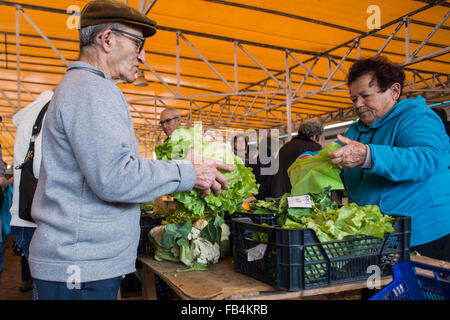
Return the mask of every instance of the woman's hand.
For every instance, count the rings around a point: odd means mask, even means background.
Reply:
[[[367,156],[367,152],[366,145],[356,141],[350,139],[338,134],[338,141],[344,144],[344,146],[327,155],[331,160],[331,162],[340,168],[343,169],[353,168],[354,167],[363,165]]]

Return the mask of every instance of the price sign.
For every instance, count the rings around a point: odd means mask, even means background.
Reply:
[[[288,197],[288,206],[291,208],[312,208],[312,201],[309,195],[302,195],[304,196],[300,196]]]

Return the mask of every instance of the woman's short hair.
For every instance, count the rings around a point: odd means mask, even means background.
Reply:
[[[358,60],[351,66],[348,75],[348,80],[347,82],[349,86],[360,77],[367,74],[372,74],[375,81],[382,92],[384,92],[395,83],[399,83],[401,87],[400,92],[401,97],[405,79],[405,75],[402,65],[391,63],[387,58],[379,56],[381,57],[375,57]]]
[[[319,136],[322,135],[324,130],[322,120],[318,118],[308,118],[310,119],[305,119],[300,121],[298,131],[298,135],[301,136],[309,138],[319,135]]]

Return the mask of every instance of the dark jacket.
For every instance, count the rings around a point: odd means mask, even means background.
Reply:
[[[275,175],[272,180],[271,195],[276,198],[281,196],[285,193],[290,193],[292,188],[289,177],[287,171],[288,169],[297,158],[301,154],[307,151],[316,151],[321,149],[321,145],[315,142],[310,139],[303,136],[295,136],[291,141],[286,144],[280,149],[278,157],[279,163],[279,167],[278,171]]]
[[[255,176],[256,183],[260,185],[259,187],[258,194],[255,195],[255,198],[259,200],[263,200],[267,197],[271,197],[271,187],[273,175],[263,174],[262,175],[261,169],[270,167],[271,165],[270,163],[266,164],[262,164],[260,160],[259,155],[254,164],[250,163],[247,166],[251,168]]]

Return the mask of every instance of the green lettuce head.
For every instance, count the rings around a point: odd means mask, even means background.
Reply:
[[[212,214],[216,215],[227,210],[230,214],[235,212],[238,205],[245,199],[258,192],[258,187],[252,169],[245,167],[243,161],[237,156],[232,151],[229,147],[223,146],[217,143],[208,141],[203,135],[202,125],[195,125],[187,129],[181,126],[173,132],[168,140],[163,144],[156,146],[155,150],[158,160],[166,160],[184,159],[190,149],[195,147],[203,158],[209,158],[222,161],[235,166],[235,170],[230,172],[220,171],[227,177],[228,183],[228,189],[222,190],[220,195],[216,196],[213,192],[204,198],[201,197],[203,191],[197,189],[193,189],[187,192],[176,192],[171,195],[177,202],[177,209],[185,211],[187,216],[194,220],[202,217],[206,214]]]

